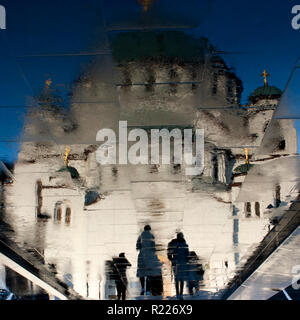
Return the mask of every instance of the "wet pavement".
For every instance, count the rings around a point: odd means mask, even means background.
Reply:
[[[232,69],[222,54],[218,54],[210,41],[185,30],[193,28],[203,17],[192,17],[188,22],[184,19],[170,19],[168,27],[164,28],[164,5],[161,11],[157,10],[157,20],[146,18],[130,19],[123,16],[111,14],[104,24],[92,29],[93,46],[81,37],[89,30],[82,30],[75,39],[73,30],[64,29],[64,34],[74,40],[73,44],[60,43],[59,51],[50,51],[45,39],[29,25],[33,40],[39,42],[40,49],[28,46],[13,48],[19,52],[18,63],[23,77],[30,88],[30,93],[26,92],[26,101],[2,101],[1,113],[11,115],[18,130],[1,131],[3,141],[18,142],[17,156],[11,168],[2,167],[0,229],[3,238],[17,246],[44,268],[49,278],[55,277],[80,298],[96,300],[116,300],[120,294],[131,300],[154,299],[172,300],[176,299],[193,300],[222,299],[224,293],[265,239],[285,216],[299,194],[297,131],[294,120],[298,116],[295,90],[298,74],[294,74],[285,93],[273,86],[263,85],[253,91],[246,104],[241,102],[243,82]],[[116,145],[111,141],[106,141],[107,151],[117,149],[117,160],[121,159],[119,148],[132,148],[139,139],[132,138],[125,142],[119,140],[120,121],[127,121],[129,136],[135,128],[147,134],[152,130],[191,130],[193,134],[193,147],[195,152],[197,130],[204,130],[202,158],[203,171],[196,175],[187,175],[188,163],[176,163],[174,151],[185,144],[184,138],[168,145],[171,156],[171,164],[164,164],[161,154],[159,165],[150,161],[151,149],[149,141],[133,150],[131,154],[146,150],[147,164],[120,163],[102,164],[98,162],[101,142],[96,137],[100,129],[111,129],[116,135]],[[2,260],[0,264],[0,286],[20,297],[48,294],[31,281],[23,279]],[[76,3],[77,15],[82,8]],[[106,2],[105,10],[113,10]],[[92,16],[102,21],[96,12]],[[209,8],[201,8],[203,13]]]

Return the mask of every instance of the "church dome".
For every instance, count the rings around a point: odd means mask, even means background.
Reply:
[[[111,42],[112,54],[114,61],[121,63],[132,61],[161,60],[165,60],[169,61],[173,60],[184,61],[195,61],[204,60],[207,53],[211,53],[217,49],[210,43],[208,39],[203,37],[196,37],[180,31],[168,31],[138,31],[122,32],[112,36]]]
[[[69,166],[65,166],[63,167],[56,172],[61,172],[68,171],[70,174],[72,179],[79,179],[80,177],[80,176],[76,168]]]
[[[274,86],[262,86],[253,91],[249,97],[249,100],[253,103],[255,103],[259,101],[260,100],[269,99],[271,100],[278,99],[281,97],[282,93],[282,91],[278,88]]]

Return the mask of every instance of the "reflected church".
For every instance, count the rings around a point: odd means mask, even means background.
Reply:
[[[248,181],[248,173],[274,160],[289,157],[297,153],[296,131],[292,120],[279,120],[265,151],[258,152],[282,93],[280,89],[270,85],[267,72],[263,73],[264,85],[253,91],[246,106],[240,103],[243,86],[242,82],[206,38],[197,39],[181,31],[152,31],[142,32],[128,31],[111,36],[112,62],[106,56],[94,57],[73,83],[69,108],[63,106],[59,91],[52,80],[47,81],[38,97],[41,108],[33,108],[27,115],[23,133],[24,138],[14,170],[15,182],[4,186],[5,220],[15,231],[9,236],[24,249],[38,251],[47,267],[83,297],[90,299],[117,299],[116,279],[111,275],[112,260],[124,252],[131,265],[126,272],[127,299],[151,298],[152,294],[145,296],[137,273],[140,253],[135,244],[147,224],[156,240],[154,253],[163,285],[158,295],[165,299],[175,299],[176,295],[172,265],[167,252],[168,244],[182,231],[190,250],[197,255],[204,271],[199,287],[198,299],[207,299],[224,289],[283,213],[295,195],[294,183],[274,176],[263,189],[259,181]],[[205,140],[204,171],[200,176],[185,176],[185,164],[157,165],[100,165],[96,160],[96,133],[103,128],[113,128],[117,133],[119,120],[127,120],[129,128],[156,129],[204,129]],[[183,295],[189,295],[189,289],[185,285]]]

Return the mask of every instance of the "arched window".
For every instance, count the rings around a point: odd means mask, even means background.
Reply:
[[[37,216],[39,216],[41,214],[43,201],[42,194],[42,189],[43,187],[41,179],[40,181],[39,179],[36,183],[36,188],[37,204]]]
[[[251,204],[252,203],[248,202],[246,203],[245,204],[245,215],[247,218],[251,217]]]
[[[218,74],[216,73],[213,74],[212,87],[212,95],[216,95],[218,91]]]
[[[260,217],[260,203],[259,202],[255,202],[255,212],[256,216]]]
[[[213,154],[212,159],[213,170],[213,174],[212,178],[216,181],[220,180],[219,179],[219,172],[218,157],[216,154]]]
[[[278,208],[280,206],[281,202],[281,187],[278,183],[275,188],[275,208]]]
[[[71,210],[68,206],[66,209],[65,218],[65,223],[69,225],[71,222]]]
[[[285,150],[286,146],[286,141],[285,140],[281,140],[278,145],[278,149],[281,150]]]
[[[54,221],[57,222],[61,222],[62,216],[62,211],[61,206],[57,206],[55,210]]]

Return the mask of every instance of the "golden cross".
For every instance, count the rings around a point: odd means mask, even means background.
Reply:
[[[151,5],[152,5],[155,0],[137,0],[137,2],[143,6],[143,11],[146,12]]]
[[[67,168],[68,166],[69,161],[68,158],[69,154],[71,150],[70,151],[70,147],[67,147],[65,152],[64,159],[64,161]]]
[[[264,77],[264,85],[267,86],[268,86],[267,76],[268,77],[270,77],[270,74],[267,73],[265,69],[264,72],[260,75]]]
[[[245,148],[245,154],[246,162],[245,160],[246,164],[249,164],[249,149],[247,148]]]
[[[45,83],[46,88],[49,88],[52,83],[52,82],[51,78],[50,78],[46,80]]]

